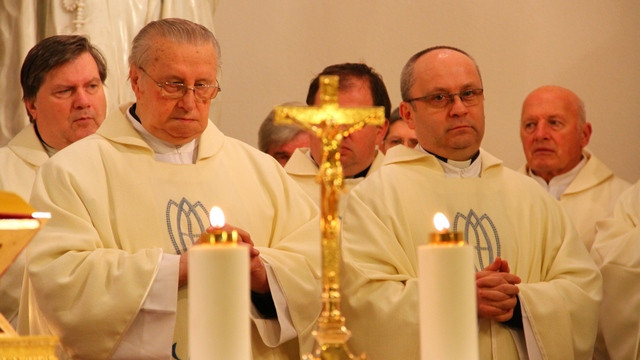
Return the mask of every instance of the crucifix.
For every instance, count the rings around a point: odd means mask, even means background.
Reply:
[[[338,103],[339,77],[334,75],[320,76],[320,106],[308,107],[279,106],[275,108],[275,123],[294,123],[308,130],[321,139],[323,148],[322,159],[316,180],[321,184],[321,215],[320,224],[322,236],[322,312],[314,335],[318,344],[313,354],[305,355],[303,360],[322,360],[357,359],[349,350],[346,344],[351,332],[345,327],[345,319],[340,310],[340,247],[339,243],[340,221],[338,210],[340,197],[343,187],[343,171],[340,159],[340,145],[343,139],[366,125],[381,125],[385,122],[384,107],[351,107],[339,108]],[[367,359],[363,353],[358,359]]]

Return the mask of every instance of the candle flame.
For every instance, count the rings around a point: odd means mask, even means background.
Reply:
[[[434,217],[434,224],[435,228],[439,231],[448,230],[450,225],[448,220],[446,216],[442,213],[441,212],[437,212]]]
[[[210,221],[211,226],[218,228],[222,228],[225,224],[225,217],[223,212],[220,207],[214,206],[211,210],[209,215]]]

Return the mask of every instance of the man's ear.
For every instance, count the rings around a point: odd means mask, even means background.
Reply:
[[[139,82],[141,78],[139,68],[134,65],[131,65],[129,71],[129,77],[132,89],[137,99],[140,90],[139,89]]]
[[[35,100],[32,100],[24,99],[23,102],[25,106],[26,110],[30,116],[31,119],[37,119],[37,109],[35,104]]]
[[[589,122],[585,122],[581,129],[581,145],[583,148],[586,147],[589,142],[591,134],[592,134],[592,127],[590,123]]]
[[[389,120],[385,119],[384,123],[381,125],[377,126],[376,141],[376,145],[381,146],[387,133],[389,126]]]
[[[404,120],[407,124],[409,128],[415,130],[415,123],[414,118],[413,109],[412,105],[408,102],[401,102],[399,106],[399,111],[400,115]]]

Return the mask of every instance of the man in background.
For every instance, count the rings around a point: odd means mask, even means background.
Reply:
[[[311,135],[299,126],[287,124],[274,124],[275,111],[271,110],[267,117],[264,120],[259,129],[258,136],[258,147],[261,151],[270,155],[274,158],[284,167],[294,152],[298,148],[308,148],[311,140]],[[299,102],[288,102],[280,105],[284,106],[303,106],[307,104]]]
[[[385,118],[389,119],[391,108],[390,101],[386,87],[381,76],[370,67],[361,63],[345,63],[328,66],[314,78],[309,87],[306,103],[311,106],[319,106],[320,102],[319,85],[319,78],[323,75],[339,75],[338,102],[340,107],[362,107],[383,106],[385,110]],[[379,126],[367,125],[343,139],[340,149],[340,160],[343,166],[344,182],[344,188],[347,193],[367,176],[377,170],[382,164],[384,156],[376,147],[381,144],[389,124],[385,120],[385,124]],[[310,148],[300,148],[296,150],[284,169],[319,206],[320,203],[320,185],[316,182],[316,177],[322,157],[322,147],[321,140],[312,135]],[[343,196],[340,203],[344,205],[346,197]]]
[[[520,135],[527,163],[519,171],[531,177],[560,202],[570,217],[587,249],[591,249],[596,233],[596,221],[609,216],[619,195],[631,185],[627,182],[615,176],[611,170],[586,148],[592,133],[592,126],[586,119],[585,107],[583,101],[569,89],[557,86],[542,86],[529,94],[523,102],[520,129]]]
[[[418,143],[418,140],[414,130],[410,128],[406,122],[399,114],[399,108],[395,108],[391,113],[389,120],[389,128],[379,149],[385,154],[392,147],[399,145],[403,145],[414,149]]]
[[[106,101],[104,86],[107,74],[106,64],[101,52],[90,43],[86,37],[72,35],[57,35],[42,40],[29,51],[24,61],[20,74],[24,105],[31,123],[16,135],[5,147],[0,148],[0,162],[3,168],[0,174],[0,189],[16,193],[28,202],[33,184],[38,168],[55,153],[76,141],[94,133],[105,119],[106,109]],[[17,321],[17,317],[24,267],[24,253],[22,253],[0,279],[0,311],[15,326]]]

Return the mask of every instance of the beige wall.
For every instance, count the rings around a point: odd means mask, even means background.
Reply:
[[[476,58],[481,70],[485,86],[487,128],[483,147],[503,159],[508,167],[519,167],[524,161],[518,131],[520,104],[528,92],[543,84],[557,84],[574,90],[586,103],[588,120],[593,124],[594,132],[589,147],[618,174],[629,181],[640,179],[640,1],[636,0],[442,0],[438,1],[416,0],[228,0],[220,2],[215,16],[216,32],[222,47],[222,94],[217,101],[216,116],[222,130],[229,135],[256,146],[258,125],[274,105],[290,100],[304,100],[309,80],[327,64],[364,61],[383,75],[395,107],[399,101],[399,70],[412,54],[427,47],[444,44],[462,48]]]

